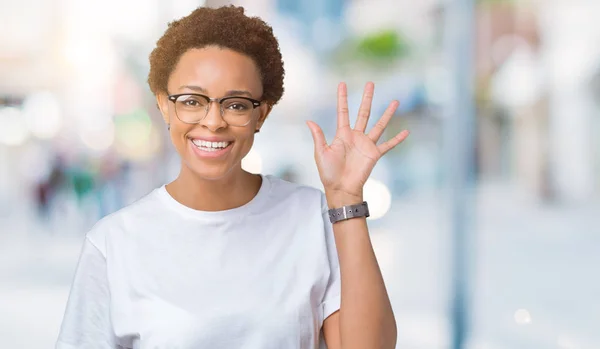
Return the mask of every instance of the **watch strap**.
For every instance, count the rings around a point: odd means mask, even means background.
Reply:
[[[369,211],[368,206],[366,201],[362,202],[363,203],[352,205],[344,206],[340,208],[333,208],[328,211],[331,224],[334,223],[352,218],[361,217],[369,217]]]

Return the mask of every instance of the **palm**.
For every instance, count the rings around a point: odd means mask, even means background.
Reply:
[[[404,140],[408,135],[408,131],[403,131],[390,140],[379,145],[377,143],[398,105],[396,101],[392,102],[382,117],[368,134],[364,133],[369,118],[374,86],[370,82],[366,87],[355,128],[350,128],[348,112],[346,85],[341,83],[338,89],[338,126],[334,140],[328,145],[320,127],[312,122],[308,122],[315,142],[315,159],[321,180],[326,190],[337,191],[355,195],[361,195],[363,187],[378,160],[388,151]]]
[[[337,131],[337,134],[331,145],[320,154],[320,158],[317,162],[321,179],[325,187],[334,187],[336,181],[340,180],[338,189],[350,190],[355,185],[362,187],[369,176],[372,169],[381,155],[376,146],[365,134],[348,127]]]

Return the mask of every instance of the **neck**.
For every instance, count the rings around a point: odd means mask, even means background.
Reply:
[[[178,178],[166,186],[168,193],[176,200],[182,204],[191,208],[202,211],[219,211],[231,209],[242,206],[252,200],[259,191],[262,181],[260,176],[246,172],[240,168],[231,170],[225,177],[217,179],[208,179],[197,176],[183,164]]]

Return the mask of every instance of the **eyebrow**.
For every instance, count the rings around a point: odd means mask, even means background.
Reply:
[[[249,91],[245,90],[228,90],[223,97],[236,96],[245,95],[251,98],[253,97],[251,93]],[[179,88],[180,89],[189,89],[204,94],[208,94],[207,90],[200,86],[192,85],[184,85]]]

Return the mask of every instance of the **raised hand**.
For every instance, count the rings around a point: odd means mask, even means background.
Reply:
[[[354,128],[350,128],[346,83],[340,83],[338,87],[337,114],[337,130],[334,140],[328,145],[322,130],[319,125],[311,121],[307,122],[314,141],[314,154],[319,174],[328,198],[333,197],[342,197],[346,200],[362,201],[363,188],[375,165],[380,158],[409,136],[409,132],[405,130],[396,135],[391,139],[379,145],[377,143],[383,133],[399,104],[399,101],[392,101],[381,117],[369,133],[365,135],[365,130],[369,119],[374,91],[374,84],[370,81],[365,87],[356,123]],[[349,202],[346,204],[353,204],[357,202]]]

